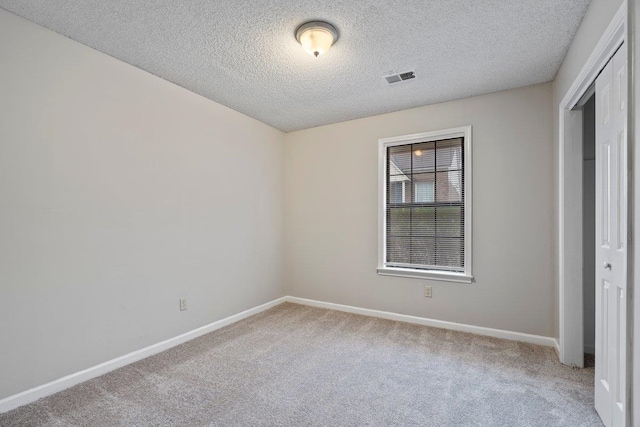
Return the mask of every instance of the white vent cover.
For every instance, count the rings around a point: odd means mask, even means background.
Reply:
[[[397,74],[393,73],[389,73],[389,75],[385,76],[384,77],[388,83],[389,84],[397,83],[400,82],[413,79],[417,76],[415,76],[415,71],[408,71],[400,73]]]

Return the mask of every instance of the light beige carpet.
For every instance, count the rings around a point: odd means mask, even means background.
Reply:
[[[593,407],[593,369],[577,370],[561,365],[550,348],[285,303],[262,313],[167,351],[0,416],[0,426],[263,426],[601,426]]]

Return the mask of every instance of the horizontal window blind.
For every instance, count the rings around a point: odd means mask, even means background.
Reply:
[[[392,267],[459,272],[464,272],[465,267],[464,162],[464,137],[392,146],[386,147],[386,266]]]

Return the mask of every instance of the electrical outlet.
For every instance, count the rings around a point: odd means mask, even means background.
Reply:
[[[428,298],[431,298],[432,296],[432,287],[430,286],[425,286],[424,289],[424,296]]]
[[[187,309],[187,302],[186,298],[182,298],[179,300],[180,306],[180,311],[188,310]]]

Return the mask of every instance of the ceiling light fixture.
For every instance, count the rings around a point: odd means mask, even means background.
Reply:
[[[319,21],[312,21],[304,24],[299,27],[296,32],[296,38],[307,52],[317,57],[321,54],[325,53],[338,39],[338,33],[335,27],[327,22]]]

